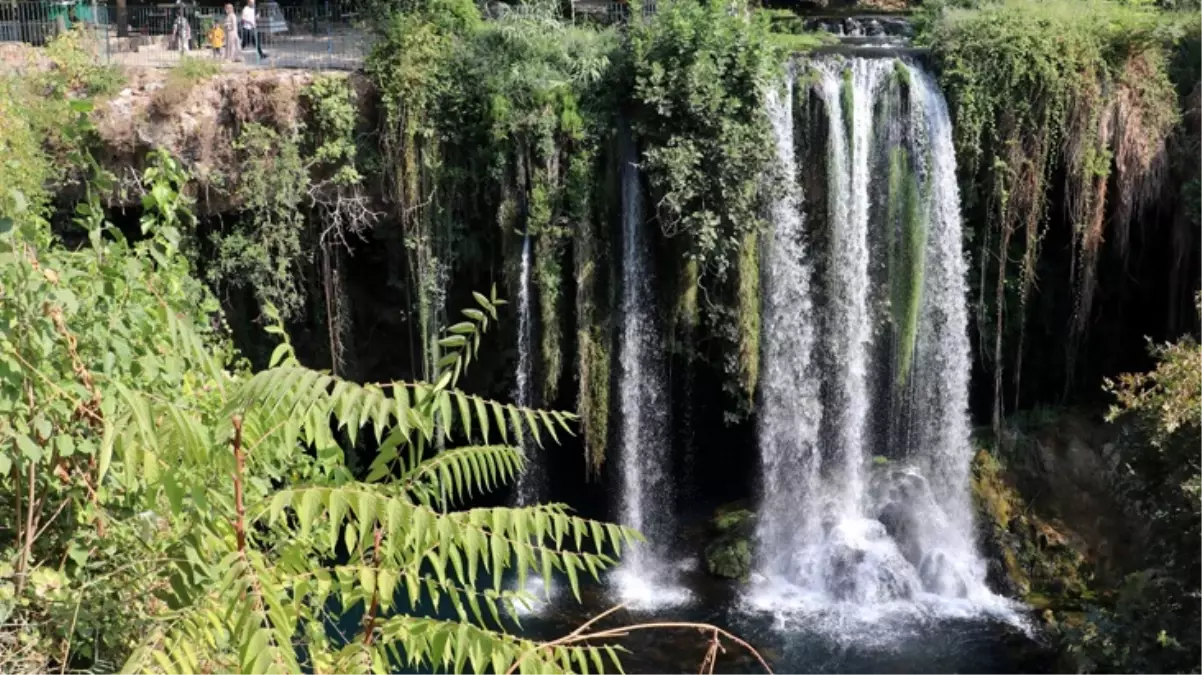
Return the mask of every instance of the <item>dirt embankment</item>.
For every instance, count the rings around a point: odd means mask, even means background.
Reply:
[[[224,208],[221,186],[237,173],[234,142],[244,124],[259,123],[283,131],[295,130],[302,122],[303,112],[302,93],[317,73],[302,71],[244,71],[217,74],[207,78],[188,80],[163,70],[141,69],[129,71],[127,84],[113,97],[96,105],[93,117],[101,142],[98,159],[124,182],[136,181],[145,165],[147,153],[162,146],[184,162],[200,187],[200,205],[203,210],[218,211]]]

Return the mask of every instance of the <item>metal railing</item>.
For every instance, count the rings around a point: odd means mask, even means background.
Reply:
[[[356,17],[330,2],[297,7],[282,7],[272,2],[258,2],[255,31],[241,30],[240,19],[243,1],[234,7],[239,28],[233,36],[224,33],[224,10],[219,6],[199,6],[187,4],[129,5],[124,8],[82,0],[45,2],[0,0],[0,42],[23,42],[41,47],[57,33],[80,26],[93,28],[97,43],[95,51],[104,63],[132,66],[172,66],[185,57],[211,59],[231,67],[255,67],[356,70],[362,63],[370,47],[369,32],[356,22]],[[228,47],[232,38],[235,47]]]

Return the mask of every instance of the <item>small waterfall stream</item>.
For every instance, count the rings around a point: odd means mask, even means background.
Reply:
[[[532,392],[533,368],[531,357],[533,346],[533,335],[531,301],[531,240],[528,232],[523,232],[520,262],[518,298],[518,366],[516,377],[516,389],[514,396],[516,404],[522,407],[532,407]],[[523,449],[526,454],[526,469],[518,476],[515,506],[529,506],[539,503],[544,497],[544,471],[539,458],[535,455],[537,448],[529,443]]]
[[[619,343],[619,391],[620,435],[619,458],[621,491],[619,504],[620,522],[641,532],[647,539],[624,554],[616,577],[620,596],[633,606],[655,606],[679,601],[681,592],[675,588],[666,554],[675,535],[673,513],[675,505],[670,443],[667,436],[668,406],[661,331],[656,316],[651,244],[643,217],[643,199],[635,144],[628,129],[623,128],[621,140],[622,162],[620,168],[622,204],[620,312],[622,319]]]
[[[752,608],[825,613],[876,619],[885,611],[1006,609],[984,586],[984,567],[974,549],[968,491],[969,445],[968,399],[969,358],[966,276],[950,123],[945,102],[928,73],[890,58],[847,58],[835,56],[811,60],[804,80],[791,71],[782,94],[772,91],[766,104],[787,189],[771,208],[764,285],[764,361],[758,429],[762,471],[757,570],[746,598]],[[805,161],[826,171],[825,222],[805,223],[797,169]],[[811,157],[799,158],[794,119],[801,96],[825,114],[827,134]],[[821,259],[823,273],[812,278],[811,261]],[[810,252],[811,235],[823,243],[825,251]]]

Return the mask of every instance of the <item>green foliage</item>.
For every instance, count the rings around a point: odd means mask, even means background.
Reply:
[[[122,497],[113,482],[115,472],[127,470],[114,450],[123,393],[132,388],[185,410],[194,409],[209,388],[222,386],[220,369],[200,366],[230,354],[217,335],[180,328],[185,321],[206,327],[214,304],[178,253],[182,227],[188,222],[187,203],[179,199],[174,177],[178,167],[157,153],[142,180],[149,187],[142,227],[148,238],[130,245],[104,217],[96,194],[111,189],[106,176],[96,175],[87,201],[77,207],[75,225],[87,235],[84,246],[68,249],[51,236],[48,222],[30,214],[0,236],[0,335],[0,482],[0,510],[9,526],[0,540],[0,610],[5,626],[0,635],[5,650],[0,665],[38,671],[77,654],[98,669],[114,669],[154,605],[157,577],[146,576],[167,553],[163,541],[155,538],[156,518]],[[151,477],[160,470],[157,460],[141,465]]]
[[[738,323],[738,372],[742,398],[748,407],[753,405],[758,382],[760,366],[760,342],[761,326],[759,234],[754,232],[746,235],[740,251],[738,271],[737,309]]]
[[[338,186],[352,186],[358,184],[364,179],[356,165],[359,151],[356,135],[356,124],[358,117],[354,92],[347,78],[328,75],[323,75],[315,78],[302,92],[302,99],[308,108],[307,123],[305,131],[309,144],[307,153],[316,181],[327,180]]]
[[[1131,373],[1120,375],[1117,381],[1106,379],[1105,389],[1116,397],[1117,403],[1111,407],[1107,418],[1112,421],[1124,414],[1133,413],[1144,417],[1150,422],[1149,431],[1153,445],[1160,447],[1178,435],[1192,435],[1202,418],[1202,351],[1192,337],[1187,336],[1178,342],[1160,345],[1149,344],[1149,352],[1158,364],[1153,371],[1146,373]],[[1202,298],[1198,309],[1202,313]]]
[[[532,598],[524,587],[527,574],[562,575],[577,594],[581,575],[597,576],[637,534],[624,528],[578,518],[561,505],[460,510],[466,500],[509,480],[524,466],[520,444],[554,442],[571,430],[573,415],[496,403],[453,388],[504,301],[484,294],[438,342],[444,354],[433,383],[357,384],[299,366],[276,309],[267,304],[268,332],[282,338],[267,370],[252,376],[225,367],[233,354],[203,327],[215,305],[191,277],[178,243],[190,221],[178,164],[159,152],[146,175],[144,241],[130,246],[103,217],[94,198],[78,210],[91,245],[72,251],[52,241],[46,221],[25,222],[0,234],[0,320],[6,328],[0,346],[1,507],[15,534],[0,540],[6,562],[0,569],[1,645],[23,645],[20,652],[5,652],[5,667],[114,669],[124,659],[127,672],[385,671],[398,666],[487,671],[558,672],[606,669],[601,656],[620,669],[613,646],[599,641],[553,647],[508,635],[500,622]],[[353,444],[370,435],[379,448],[360,482],[344,461],[343,443]],[[351,613],[365,617],[353,634],[335,639],[326,627]],[[454,610],[454,619],[423,618],[415,608],[444,601]],[[502,578],[516,571],[517,589],[502,590]]]
[[[125,81],[123,74],[114,66],[101,65],[98,50],[102,48],[96,41],[93,32],[80,25],[57,36],[47,44],[45,53],[53,68],[47,73],[37,77],[57,96],[72,95],[86,97],[103,97],[115,93]]]
[[[502,671],[514,664],[524,672],[560,672],[569,666],[556,653],[492,628],[531,598],[524,589],[527,574],[563,574],[578,595],[580,573],[596,576],[636,534],[626,529],[577,518],[561,505],[447,511],[470,497],[511,479],[525,460],[519,447],[492,444],[492,440],[557,438],[559,431],[570,432],[570,415],[499,404],[450,388],[455,370],[444,371],[436,384],[395,382],[387,385],[359,385],[298,366],[286,340],[272,359],[276,366],[229,388],[218,412],[211,420],[173,417],[165,430],[154,426],[157,403],[143,399],[134,408],[146,407],[151,415],[132,417],[116,448],[135,463],[143,453],[168,452],[163,441],[176,436],[181,442],[169,475],[233,475],[233,481],[208,482],[207,494],[184,489],[166,494],[170,520],[189,526],[187,562],[175,570],[171,592],[173,608],[125,664],[126,671],[195,669],[206,663],[241,672],[318,670],[387,672],[390,663],[422,667]],[[477,301],[486,311],[465,310],[475,321],[450,330],[443,344],[455,357],[452,369],[466,362],[500,302],[479,295]],[[317,451],[318,472],[280,491],[258,477],[268,477],[273,464],[307,446]],[[370,433],[380,446],[364,481],[352,481],[343,467],[335,429],[353,444],[359,433]],[[335,642],[325,630],[358,607],[365,617],[354,633]],[[421,603],[444,599],[454,608],[456,620],[426,618],[413,613]],[[573,663],[586,668],[589,647],[572,648]],[[506,570],[518,572],[517,591],[502,590]],[[439,436],[468,444],[437,452]],[[350,555],[330,564],[340,548]],[[229,430],[221,432],[221,419],[232,419]]]
[[[786,9],[758,9],[755,14],[766,16],[768,20],[769,31],[767,35],[769,42],[782,51],[788,53],[805,53],[822,46],[837,43],[837,38],[827,32],[814,32],[806,31],[804,27],[804,21],[800,15],[792,10]]]
[[[886,216],[890,234],[888,255],[889,301],[891,316],[897,341],[896,361],[897,365],[896,386],[903,389],[909,377],[915,347],[925,264],[926,230],[923,214],[926,208],[908,155],[900,148],[892,148],[889,157],[887,211]]]
[[[974,463],[973,491],[985,524],[985,544],[1023,598],[1042,612],[1051,632],[1081,672],[1192,672],[1198,670],[1202,622],[1197,601],[1202,515],[1199,506],[1200,466],[1197,447],[1202,409],[1202,351],[1192,336],[1172,344],[1150,346],[1158,365],[1150,373],[1126,374],[1104,385],[1117,399],[1107,418],[1122,425],[1114,449],[1114,466],[1106,488],[1118,502],[1139,543],[1122,559],[1111,561],[1119,574],[1095,576],[1092,565],[1105,549],[1081,552],[1061,522],[1041,517],[1038,502],[1028,505],[1014,487],[1015,479],[997,457],[982,451]],[[1038,418],[1026,421],[1027,430],[1013,429],[1017,439],[1057,422],[1057,411],[1041,410]],[[1019,447],[1007,453],[1013,464],[1030,461],[1031,448]],[[1070,495],[1058,495],[1057,500],[1075,499]]]
[[[754,534],[756,515],[753,511],[748,510],[742,502],[719,506],[710,522],[711,540],[706,544],[703,553],[707,571],[712,575],[724,578],[746,581],[751,573],[752,553],[751,539]]]
[[[246,215],[236,223],[210,234],[210,241],[215,253],[206,270],[207,280],[221,292],[231,289],[250,288],[262,306],[273,304],[285,319],[295,318],[306,302],[300,276],[312,259],[313,250],[306,244],[306,224],[301,209],[309,187],[308,170],[301,156],[297,136],[255,123],[245,125],[235,144],[241,170],[237,183],[237,197]]]
[[[594,207],[600,199],[593,200],[593,191],[600,187],[594,176],[592,162],[578,156],[569,171],[569,217],[574,224],[572,241],[575,272],[576,366],[578,387],[577,410],[579,414],[588,476],[597,476],[604,460],[608,439],[610,366],[609,302],[603,291],[607,267],[605,219],[595,213]]]
[[[193,57],[185,56],[169,71],[168,78],[178,78],[198,82],[209,78],[221,72],[221,64],[213,60]]]
[[[0,152],[4,159],[0,168],[0,218],[33,220],[46,215],[45,209],[54,190],[78,179],[81,172],[86,173],[90,165],[86,155],[94,136],[94,130],[88,117],[94,106],[93,99],[113,92],[124,80],[116,68],[99,66],[86,32],[74,30],[55,37],[44,50],[51,67],[24,74],[0,75]]]
[[[628,34],[632,122],[642,149],[642,167],[651,188],[650,203],[655,204],[655,216],[665,238],[683,237],[676,247],[687,265],[697,266],[692,284],[707,290],[701,318],[712,334],[728,344],[731,357],[722,361],[726,387],[743,415],[749,410],[758,368],[758,326],[753,314],[757,313],[758,280],[748,268],[756,258],[754,246],[762,226],[763,178],[772,176],[773,142],[762,99],[780,71],[781,55],[767,40],[767,16],[751,17],[729,12],[723,3],[666,2],[658,5],[656,15],[633,23]],[[686,328],[696,323],[696,292],[686,280],[676,292],[683,302],[676,315]]]
[[[15,220],[26,220],[43,214],[49,198],[47,188],[53,169],[42,145],[42,137],[28,110],[30,101],[21,95],[23,83],[15,77],[0,77],[0,155],[6,158],[0,165],[0,202],[0,223],[6,223],[9,228]]]
[[[484,25],[465,38],[463,57],[454,69],[462,73],[464,104],[485,112],[482,129],[470,133],[484,141],[479,161],[490,168],[491,177],[511,184],[505,192],[521,206],[526,219],[511,222],[534,241],[534,265],[540,312],[540,372],[543,400],[554,400],[562,371],[562,305],[563,259],[572,231],[589,214],[587,204],[594,177],[596,144],[605,130],[609,112],[603,104],[603,80],[608,76],[617,37],[610,31],[578,28],[563,23],[553,11],[532,11],[509,15]]]
[[[658,218],[665,236],[689,235],[688,258],[698,260],[702,280],[724,281],[735,264],[744,235],[759,230],[759,182],[773,158],[770,127],[762,108],[764,94],[780,64],[766,40],[764,23],[728,13],[721,3],[670,2],[659,5],[655,17],[632,25],[629,34],[634,128],[642,146],[643,168],[651,185]]]

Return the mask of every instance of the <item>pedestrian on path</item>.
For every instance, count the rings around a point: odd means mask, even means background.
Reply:
[[[234,61],[238,60],[240,56],[241,46],[238,30],[238,18],[235,13],[233,4],[228,3],[224,5],[225,13],[223,25],[226,37],[226,42],[224,48],[224,58],[230,61]]]
[[[260,59],[264,59],[268,56],[263,52],[258,33],[255,6],[255,0],[246,0],[246,4],[241,13],[241,26],[243,34],[243,46],[245,47],[252,43],[256,50]]]
[[[174,24],[173,33],[173,39],[177,50],[182,53],[188,53],[190,50],[190,45],[192,36],[191,31],[191,26],[184,9],[181,8],[178,13]]]

